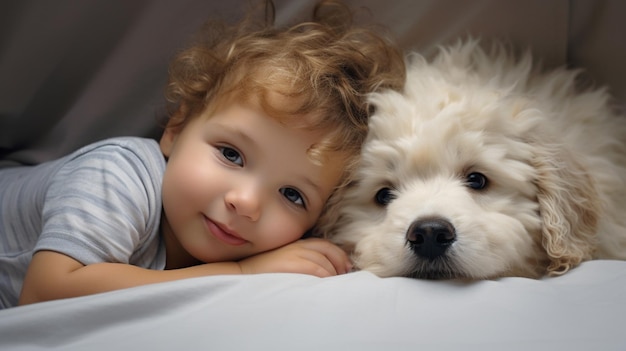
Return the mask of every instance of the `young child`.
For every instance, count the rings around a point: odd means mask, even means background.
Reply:
[[[344,182],[354,163],[366,132],[367,107],[363,95],[379,87],[397,88],[403,83],[404,67],[401,53],[383,38],[364,28],[350,28],[340,21],[327,21],[314,14],[314,20],[282,29],[245,22],[234,28],[208,27],[203,40],[176,56],[171,65],[167,96],[172,111],[160,141],[131,137],[120,137],[94,143],[60,159],[38,165],[0,169],[0,307],[85,295],[147,284],[215,274],[247,274],[269,272],[296,272],[324,277],[349,272],[350,262],[342,250],[321,238],[299,239],[315,224],[332,192]]]

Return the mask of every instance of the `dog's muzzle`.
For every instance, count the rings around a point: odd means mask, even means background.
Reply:
[[[426,218],[417,220],[411,224],[406,233],[406,240],[413,252],[420,257],[430,260],[433,260],[443,255],[445,252],[456,239],[456,232],[454,226],[448,221],[442,218],[437,217],[435,218]]]

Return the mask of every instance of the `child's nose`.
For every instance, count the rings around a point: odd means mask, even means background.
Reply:
[[[255,221],[259,219],[261,211],[260,191],[253,186],[239,186],[229,191],[225,197],[226,206],[241,216],[248,217],[251,221]]]

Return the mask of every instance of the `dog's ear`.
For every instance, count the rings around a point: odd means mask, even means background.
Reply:
[[[542,244],[551,262],[547,268],[549,275],[560,275],[575,267],[582,261],[591,259],[594,250],[599,212],[601,207],[599,197],[593,182],[584,168],[575,158],[570,151],[558,148],[552,150],[544,149],[540,151],[535,160],[538,177],[537,182],[538,192],[537,196],[539,204],[542,223]]]
[[[353,182],[350,182],[334,190],[327,202],[323,211],[315,226],[311,231],[311,236],[331,239],[335,231],[341,220],[341,213],[340,208],[342,205],[343,194],[347,188],[353,186]]]
[[[320,238],[329,238],[333,236],[334,229],[337,225],[341,216],[339,209],[341,205],[342,194],[345,192],[345,185],[336,189],[330,196],[319,219],[311,231],[312,236]]]

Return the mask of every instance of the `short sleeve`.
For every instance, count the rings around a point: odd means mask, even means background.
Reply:
[[[150,268],[159,249],[158,233],[161,209],[160,186],[164,165],[163,156],[154,148],[138,147],[131,142],[105,142],[83,151],[68,159],[51,180],[42,211],[43,229],[35,250],[50,250],[62,253],[75,259],[86,265],[101,262],[111,262],[133,264]]]

